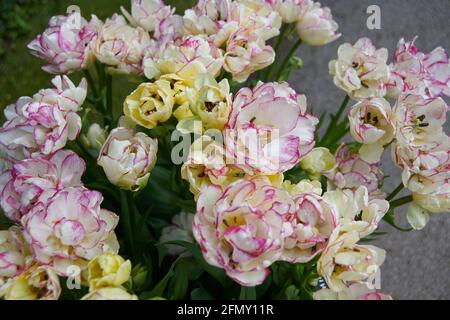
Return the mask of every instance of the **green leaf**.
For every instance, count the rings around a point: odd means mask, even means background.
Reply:
[[[227,285],[227,278],[223,270],[212,266],[207,263],[203,257],[203,255],[199,247],[195,244],[189,242],[183,241],[172,241],[168,242],[162,243],[162,245],[168,245],[166,244],[182,246],[189,251],[200,266],[224,287],[228,286]]]
[[[256,291],[255,287],[246,287],[242,286],[241,289],[240,293],[239,300],[256,300]]]
[[[191,295],[191,299],[194,300],[214,300],[214,298],[207,290],[202,287],[200,287],[193,290],[192,289]]]
[[[264,283],[256,287],[256,296],[257,294],[258,299],[264,296],[270,288],[272,284],[272,274],[269,274],[269,275],[264,282]]]
[[[186,212],[196,212],[196,203],[194,200],[190,200],[176,199],[175,203]]]
[[[140,299],[148,299],[156,297],[162,297],[170,279],[174,276],[174,268],[178,261],[177,259],[171,266],[169,270],[162,280],[154,287],[154,289],[149,292],[145,292],[141,295]]]
[[[9,227],[13,225],[13,224],[4,214],[3,210],[0,209],[0,230],[5,230],[9,228]]]
[[[285,178],[295,184],[296,183],[300,182],[301,180],[309,178],[307,172],[302,169],[301,169],[300,165],[298,165],[284,173]]]
[[[189,260],[182,259],[178,261],[178,262],[174,269],[174,275],[171,281],[171,284],[169,288],[169,296],[171,299],[178,300],[184,299],[189,285],[189,280],[188,273],[190,269],[190,264]]]
[[[135,255],[134,246],[133,231],[131,219],[130,205],[129,201],[129,196],[126,191],[120,190],[121,208],[121,212],[119,222],[125,236],[125,239],[128,252],[133,256]]]
[[[191,295],[191,299],[194,300],[214,300],[214,298],[207,290],[202,287],[200,287],[192,290]]]
[[[143,289],[148,279],[149,273],[147,269],[143,266],[143,265],[139,264],[134,267],[133,268],[131,272],[132,286],[133,291],[137,291]]]
[[[61,290],[61,294],[59,298],[61,300],[79,300],[85,295],[89,292],[87,287],[80,286],[82,287],[79,289],[69,289],[67,286],[67,278],[63,277],[60,278]]]
[[[285,291],[286,299],[289,300],[299,300],[299,296],[300,290],[297,289],[295,285],[291,285],[287,287]]]
[[[290,266],[288,263],[284,262],[276,262],[276,263],[272,265],[271,270],[272,268],[273,281],[277,286],[282,287],[286,285],[288,283],[292,282],[292,279],[290,277]]]

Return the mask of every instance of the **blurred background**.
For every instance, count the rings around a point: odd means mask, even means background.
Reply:
[[[298,72],[293,72],[290,83],[294,88],[308,97],[309,107],[313,109],[315,115],[319,115],[324,111],[337,110],[345,94],[334,86],[328,72],[328,61],[335,58],[338,46],[345,42],[355,43],[360,37],[369,37],[377,47],[385,47],[390,51],[391,60],[396,44],[400,38],[412,39],[415,35],[419,36],[416,44],[422,52],[428,52],[441,45],[446,51],[450,52],[450,0],[321,0],[322,4],[331,8],[334,17],[340,26],[339,31],[343,36],[329,45],[315,48],[302,45],[298,53],[304,63],[304,67]],[[19,97],[31,95],[39,89],[49,86],[51,75],[41,71],[42,61],[30,55],[26,46],[36,35],[44,30],[50,17],[57,14],[64,14],[68,5],[78,5],[84,17],[96,14],[99,18],[104,19],[116,12],[120,12],[120,5],[128,9],[130,0],[0,0],[0,109],[13,102]],[[374,243],[387,251],[387,258],[382,268],[382,291],[391,294],[397,299],[450,299],[450,214],[433,215],[423,231],[401,232],[382,222],[381,231],[388,232]],[[389,194],[400,182],[400,171],[393,166],[387,151],[383,160],[383,172],[391,177],[386,180],[385,189]],[[124,98],[137,84],[128,82],[125,77],[114,81],[114,104],[121,105]],[[369,30],[365,24],[369,15],[366,11],[369,5],[378,5],[381,9],[381,30]],[[177,11],[182,12],[196,2],[192,0],[167,0],[164,2],[177,6]],[[399,225],[407,227],[404,207],[396,212]],[[444,130],[449,131],[449,121]],[[74,75],[72,79],[76,80],[80,76]],[[1,113],[0,122],[5,119]],[[287,45],[293,42],[286,41]]]

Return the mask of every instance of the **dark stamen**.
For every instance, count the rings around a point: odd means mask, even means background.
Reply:
[[[213,102],[207,102],[209,101],[205,102],[205,107],[208,112],[210,112],[214,109],[215,105]]]

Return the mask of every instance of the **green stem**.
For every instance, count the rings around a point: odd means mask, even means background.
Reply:
[[[348,127],[344,130],[346,131],[343,131],[339,134],[335,135],[331,141],[326,145],[331,146],[332,146],[338,141],[342,139],[350,130],[350,128]]]
[[[131,215],[130,208],[131,203],[129,201],[130,197],[129,192],[120,189],[121,211],[120,220],[119,220],[126,239],[127,247],[132,256],[134,256],[134,243],[133,236],[132,219]]]
[[[404,188],[403,183],[401,183],[391,192],[392,193],[388,195],[386,199],[388,201],[390,201],[395,198],[396,194],[397,196],[399,192],[400,193],[403,189]]]
[[[109,74],[107,74],[106,77],[106,112],[107,112],[105,116],[109,121],[113,119],[113,112],[112,93],[112,76]]]
[[[105,78],[105,69],[104,65],[103,65],[96,61],[95,64],[95,66],[100,87],[102,87],[104,86]]]
[[[322,139],[319,143],[319,145],[324,145],[324,144],[329,138],[332,133],[333,133],[332,130],[336,125],[344,112],[347,105],[350,99],[351,98],[347,95],[346,95],[338,111],[334,117],[332,119],[329,125],[325,134]]]
[[[276,80],[277,78],[278,80],[281,76],[284,70],[290,61],[292,57],[296,54],[297,50],[301,44],[302,42],[300,38],[294,45],[289,52],[279,70],[277,74]]]
[[[276,54],[277,57],[279,50],[284,38],[284,36],[288,28],[288,26],[287,24],[283,24],[282,29],[281,27],[280,33],[277,39],[277,41],[275,45],[274,50]],[[272,78],[274,70],[275,70],[276,62],[274,61],[265,74],[263,80],[265,82],[270,79]]]
[[[408,195],[408,196],[403,197],[390,202],[390,209],[394,209],[395,208],[401,206],[410,202],[413,200],[412,195]]]

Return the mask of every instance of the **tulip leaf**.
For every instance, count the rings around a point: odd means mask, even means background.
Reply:
[[[256,294],[258,298],[259,299],[265,295],[268,291],[271,286],[272,282],[272,274],[269,274],[269,275],[262,284],[256,287]]]
[[[214,300],[214,298],[207,290],[202,287],[200,287],[192,290],[191,295],[191,299],[194,300]]]
[[[227,278],[223,270],[212,266],[207,263],[203,257],[203,255],[199,247],[195,244],[189,242],[183,241],[172,241],[168,242],[162,243],[162,245],[168,245],[166,244],[182,246],[189,251],[200,266],[210,275],[216,280],[225,288],[227,284]]]
[[[295,287],[297,286],[293,285],[291,285],[287,287],[285,291],[286,299],[289,300],[299,300],[299,296],[300,290]]]
[[[170,280],[174,275],[174,268],[179,260],[177,259],[171,266],[169,270],[166,274],[151,291],[142,293],[140,297],[142,299],[148,299],[156,297],[160,297],[163,296],[165,290]]]
[[[6,217],[1,209],[0,210],[0,230],[5,230],[9,228],[9,227],[13,225],[13,223]]]
[[[239,300],[256,300],[256,291],[255,287],[248,287],[242,286],[241,289],[240,293]]]
[[[171,299],[178,300],[184,299],[188,288],[189,282],[189,277],[188,272],[191,268],[190,267],[190,261],[186,259],[180,259],[174,269],[174,275],[171,281],[169,288],[169,296]]]

